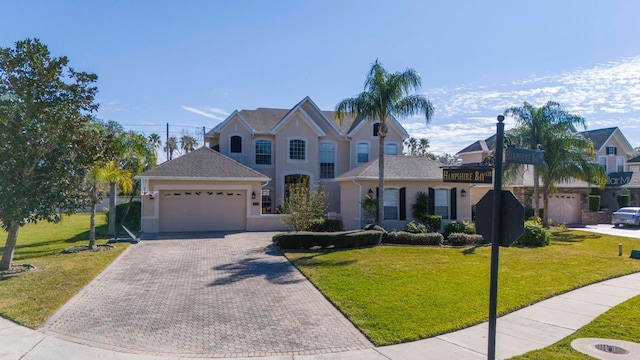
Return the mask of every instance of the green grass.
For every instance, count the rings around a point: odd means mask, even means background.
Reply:
[[[639,342],[640,330],[640,296],[637,296],[611,309],[597,318],[593,321],[570,336],[546,348],[530,352],[526,354],[512,358],[512,360],[535,360],[558,359],[562,360],[575,359],[593,359],[573,349],[570,345],[571,341],[578,338],[607,338],[635,342]]]
[[[39,327],[57,310],[106,267],[126,248],[129,244],[117,244],[115,250],[99,252],[86,252],[71,254],[61,254],[66,247],[87,245],[89,237],[89,214],[78,214],[66,217],[58,224],[43,222],[36,224],[29,224],[20,229],[13,264],[32,264],[39,270],[6,279],[0,281],[0,316],[34,329]],[[98,239],[106,239],[105,215],[99,213],[96,217]],[[4,245],[7,234],[0,229],[0,244]]]
[[[379,246],[371,248],[318,253],[300,252],[287,252],[286,256],[367,336],[377,345],[392,344],[420,339],[466,327],[488,319],[490,260],[490,247],[460,249],[427,247]],[[544,248],[500,248],[499,292],[498,312],[504,314],[561,293],[598,281],[634,272],[640,271],[640,261],[618,256],[618,242],[622,243],[627,254],[634,248],[640,248],[640,240],[631,239],[574,231],[556,232],[552,245]]]

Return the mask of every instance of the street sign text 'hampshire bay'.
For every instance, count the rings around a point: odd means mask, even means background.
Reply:
[[[463,166],[461,167],[443,168],[443,182],[468,183],[482,183],[491,184],[493,180],[493,169],[489,167],[467,167]]]

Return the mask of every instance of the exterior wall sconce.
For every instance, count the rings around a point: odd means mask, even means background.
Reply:
[[[369,197],[373,197],[373,190],[370,188],[367,193]]]
[[[256,195],[255,191],[252,191],[251,195],[251,199],[254,200],[256,199]]]
[[[460,192],[460,196],[462,197],[466,197],[467,193],[468,192],[464,189],[463,188]]]

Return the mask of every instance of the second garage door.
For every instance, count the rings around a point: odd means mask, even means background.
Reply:
[[[555,223],[574,224],[580,223],[581,219],[580,196],[576,194],[549,194],[549,211],[548,215],[549,219]]]
[[[194,231],[233,231],[246,229],[246,191],[194,190],[180,190],[178,191],[160,191],[159,208],[160,232]]]

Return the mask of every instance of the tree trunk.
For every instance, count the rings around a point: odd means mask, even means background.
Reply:
[[[539,170],[538,166],[534,166],[534,192],[533,196],[534,206],[534,215],[535,217],[539,217],[539,208],[540,210],[539,201],[540,194],[539,175]],[[546,204],[545,205],[544,209],[547,209]],[[545,210],[545,214],[546,216],[546,212]]]
[[[378,134],[379,138],[379,164],[378,195],[378,203],[377,224],[381,226],[384,219],[384,151],[385,151],[384,147],[386,132],[386,124],[382,119],[380,122]]]
[[[1,261],[0,262],[0,271],[9,270],[11,266],[20,226],[18,222],[13,222],[9,224],[7,239],[4,248]]]
[[[119,234],[120,230],[126,219],[136,192],[138,188],[139,185],[140,184],[136,181],[131,193],[129,201],[124,211],[123,216],[120,223],[118,226],[114,236],[116,239]]]
[[[109,213],[108,215],[109,219],[108,232],[110,236],[115,236],[116,230],[116,195],[117,187],[115,183],[110,183],[109,198]]]
[[[545,178],[545,183],[543,191],[543,203],[544,207],[543,220],[542,224],[544,228],[548,228],[549,227],[548,218],[548,211],[549,207],[548,206],[549,194],[549,190],[550,186],[547,185],[547,181]]]

